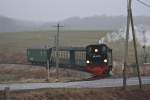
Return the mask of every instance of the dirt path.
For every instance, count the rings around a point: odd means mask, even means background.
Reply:
[[[74,88],[70,89],[46,89],[30,91],[26,91],[20,92],[21,91],[15,92],[10,92],[10,100],[150,100],[150,86],[145,86],[141,89],[138,88],[140,87],[135,86],[133,87],[129,87],[125,90],[123,90],[120,88],[111,88],[93,89],[72,89]],[[3,100],[3,97],[4,93],[0,92],[0,100]]]

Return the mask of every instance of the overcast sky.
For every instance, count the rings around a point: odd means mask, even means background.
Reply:
[[[57,21],[70,17],[75,16],[84,17],[96,15],[126,15],[127,0],[0,0],[0,15],[11,17],[18,19],[28,20],[41,21]],[[150,8],[146,7],[139,3],[135,0],[132,1],[134,1],[133,6],[134,10],[133,14],[136,15],[149,15],[150,17]],[[144,1],[149,4],[150,4],[150,0],[142,0]]]

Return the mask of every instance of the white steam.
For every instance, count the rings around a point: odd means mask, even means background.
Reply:
[[[144,45],[149,46],[150,46],[150,30],[147,29],[142,26],[144,25],[140,25],[135,27],[136,37],[137,41],[142,45],[146,44]],[[99,41],[102,41],[107,42],[105,41],[109,42],[116,41],[123,39],[127,38],[126,37],[126,27],[120,29],[116,32],[111,32],[110,34],[110,32],[106,34],[106,36],[101,38]],[[130,27],[129,36],[129,41],[132,41],[133,39],[132,35],[132,31]]]

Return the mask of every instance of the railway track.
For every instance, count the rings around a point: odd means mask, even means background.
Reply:
[[[92,76],[91,74],[91,77],[85,79],[77,80],[76,79],[76,83],[78,81],[90,81],[102,79],[110,77],[108,75],[98,76]],[[46,67],[48,66],[40,65],[33,64],[27,63],[0,63],[1,64],[7,64],[20,65],[26,65],[29,66],[27,65],[33,66],[37,66]],[[75,70],[83,72],[85,72],[83,68],[80,67],[82,66],[79,66],[75,67],[77,66],[72,67],[74,66],[70,67],[66,67],[62,66],[59,68],[63,68],[66,69],[64,68],[68,69]],[[75,82],[73,81],[67,81],[70,82]],[[90,73],[89,72],[89,74],[90,74]]]
[[[70,82],[76,82],[89,81],[93,81],[97,80],[106,79],[110,77],[108,75],[104,75],[102,76],[94,76],[84,79],[72,81],[67,81]]]
[[[122,78],[117,78],[113,79],[108,78],[108,76],[104,76],[98,77],[99,76],[94,76],[86,79],[69,82],[63,83],[19,83],[21,84],[17,83],[16,84],[14,83],[0,84],[0,89],[1,91],[4,90],[5,87],[9,87],[11,91],[12,90],[29,90],[33,89],[50,88],[94,88],[111,87],[121,87],[123,82]],[[127,80],[127,85],[138,85],[138,78],[136,77],[132,77]],[[142,80],[143,84],[150,84],[150,76],[146,76],[148,77],[142,77]],[[34,66],[32,64],[22,63],[2,63],[5,64],[13,64],[26,65],[30,65]]]
[[[102,76],[95,76],[88,78],[82,81],[90,81],[103,79],[110,77],[108,75],[104,75]]]

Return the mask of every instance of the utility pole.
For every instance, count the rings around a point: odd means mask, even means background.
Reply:
[[[146,55],[147,57],[146,52],[146,42],[147,42],[145,34],[146,32],[144,28],[142,26],[141,32],[142,30],[143,38],[143,44],[144,42],[143,47],[143,64],[146,63],[147,63],[147,59]]]
[[[136,62],[137,72],[139,81],[139,85],[141,89],[142,87],[142,82],[141,78],[139,65],[138,58],[137,49],[136,40],[135,33],[134,24],[133,20],[132,11],[130,12],[131,18],[131,22],[132,32],[134,45],[134,51],[135,49],[134,53],[135,51],[135,58]]]
[[[56,70],[57,77],[58,79],[59,70],[58,72],[59,66],[59,52],[58,54],[59,48],[59,37],[60,27],[64,27],[65,26],[60,26],[59,22],[56,26],[53,27],[57,27],[56,41],[56,47],[55,45],[56,51]]]
[[[47,81],[49,81],[49,80],[50,74],[49,76],[50,72],[50,68],[49,59],[47,59]]]
[[[49,83],[49,79],[50,75],[49,76],[50,72],[50,62],[49,55],[49,51],[48,46],[45,46],[45,48],[47,55],[47,64],[46,62],[47,68],[47,80]]]
[[[139,64],[138,59],[137,50],[136,41],[135,32],[133,18],[132,14],[132,10],[131,6],[132,0],[127,0],[128,5],[127,8],[128,8],[127,12],[128,10],[127,23],[126,38],[125,44],[125,48],[124,61],[123,77],[123,87],[125,90],[126,86],[126,82],[127,78],[126,73],[127,62],[128,52],[128,47],[129,33],[130,23],[131,25],[132,31],[133,41],[135,56],[135,58],[137,70],[139,82],[140,89],[142,86],[142,82],[140,74]]]
[[[127,7],[128,8],[127,11],[128,12],[127,19],[127,24],[126,35],[125,48],[124,61],[123,75],[123,87],[125,90],[126,86],[126,78],[127,80],[126,71],[127,64],[128,50],[128,45],[129,35],[129,31],[130,19],[130,15],[129,17],[130,13],[129,15],[130,9],[129,5],[131,5],[131,0],[129,4],[129,2],[130,1],[126,0],[128,1],[127,4],[128,2]]]

